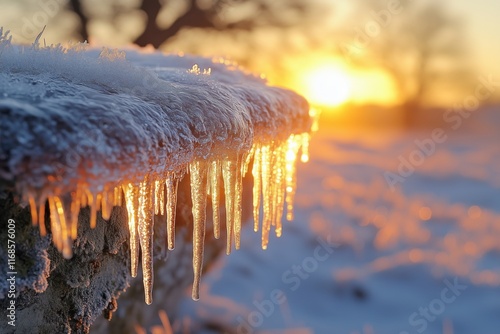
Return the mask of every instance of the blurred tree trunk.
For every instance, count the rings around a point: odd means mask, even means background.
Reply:
[[[432,57],[432,53],[426,45],[423,45],[418,51],[415,67],[415,87],[413,93],[408,95],[403,105],[403,118],[404,126],[408,128],[413,127],[418,125],[418,115],[425,106],[422,103],[429,88],[429,83],[431,76],[429,73],[429,62]]]
[[[80,26],[79,33],[84,41],[89,41],[89,35],[87,27],[88,23],[88,19],[86,15],[84,13],[81,4],[80,0],[70,0],[70,3],[73,10],[80,20]]]
[[[204,28],[213,27],[213,23],[209,19],[206,11],[200,9],[196,4],[194,0],[191,0],[188,10],[178,18],[175,21],[171,26],[165,29],[161,29],[157,24],[156,19],[162,7],[162,5],[159,0],[143,0],[140,9],[146,13],[147,17],[147,21],[145,29],[141,35],[133,42],[141,47],[150,44],[157,48],[163,43],[175,35],[184,27],[195,27]]]
[[[457,95],[470,80],[468,73],[468,65],[461,20],[450,13],[441,2],[427,2],[421,3],[408,0],[401,0],[402,10],[400,14],[391,14],[387,9],[387,2],[383,0],[376,0],[369,2],[362,0],[358,0],[359,10],[365,10],[369,20],[373,20],[373,15],[386,15],[385,22],[378,22],[380,28],[385,25],[385,29],[375,36],[364,35],[367,39],[366,45],[347,44],[348,48],[352,46],[365,49],[366,53],[358,53],[358,57],[351,57],[357,53],[348,53],[349,61],[354,60],[358,66],[382,68],[391,77],[397,88],[401,103],[401,114],[404,126],[411,127],[423,120],[422,116],[431,103],[442,103],[439,99],[440,91],[447,90],[445,95],[449,95],[452,89]]]

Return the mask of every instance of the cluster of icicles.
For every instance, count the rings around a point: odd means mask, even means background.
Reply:
[[[287,220],[293,220],[293,201],[296,187],[295,172],[295,162],[300,150],[303,163],[308,160],[309,133],[290,136],[286,141],[264,145],[254,144],[249,152],[241,153],[214,160],[196,160],[176,172],[170,172],[161,178],[147,174],[139,184],[125,183],[98,193],[92,193],[84,186],[80,185],[69,196],[57,196],[52,194],[36,195],[31,191],[26,195],[30,205],[33,224],[38,224],[42,235],[47,234],[44,221],[46,201],[49,203],[52,238],[56,248],[67,258],[72,257],[72,242],[77,236],[78,215],[81,207],[90,206],[90,228],[96,227],[97,212],[101,210],[102,218],[109,220],[113,206],[121,206],[124,199],[128,215],[128,224],[130,232],[131,273],[134,278],[137,274],[140,247],[146,303],[151,305],[152,299],[153,271],[153,233],[154,215],[167,215],[167,245],[169,250],[174,249],[175,231],[175,218],[178,182],[186,172],[190,173],[193,221],[193,260],[194,280],[191,298],[198,300],[204,248],[207,199],[210,195],[213,214],[213,232],[216,239],[220,237],[221,222],[219,215],[220,188],[224,190],[226,217],[226,254],[230,253],[233,246],[239,250],[242,225],[242,178],[249,170],[249,163],[253,161],[251,172],[254,178],[253,193],[253,205],[254,231],[261,229],[263,250],[267,248],[271,227],[275,228],[276,236],[282,236],[282,218],[285,206]]]

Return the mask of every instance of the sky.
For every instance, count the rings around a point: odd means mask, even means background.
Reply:
[[[499,36],[500,30],[500,2],[496,0],[477,0],[473,1],[463,0],[444,0],[449,6],[455,10],[458,15],[462,17],[466,25],[467,39],[470,44],[474,62],[480,73],[484,75],[491,74],[500,78],[500,40]]]
[[[500,40],[497,36],[500,31],[500,21],[497,17],[500,13],[500,3],[496,0],[475,0],[474,2],[466,0],[441,0],[449,9],[453,15],[459,17],[464,24],[468,49],[471,55],[470,60],[476,76],[491,76],[500,78]],[[69,15],[51,15],[52,11],[68,1],[65,0],[0,0],[0,26],[4,26],[12,31],[15,42],[25,42],[32,38],[22,39],[30,25],[26,22],[35,20],[37,14],[44,11],[49,14],[48,26],[43,36],[50,43],[65,42],[76,23],[76,17]],[[336,73],[340,76],[347,74],[351,79],[350,85],[357,88],[351,94],[351,98],[358,102],[372,102],[393,101],[397,100],[393,83],[382,73],[376,69],[369,71],[365,70],[361,73],[351,69],[346,73]],[[103,39],[101,44],[112,44],[117,45],[124,44],[141,24],[136,17],[132,16],[122,18],[117,27],[119,34],[101,22],[94,23],[90,28],[91,33],[98,30],[111,38]],[[330,23],[334,25],[342,19],[342,13],[349,13],[352,9],[351,3],[344,0],[319,0],[336,6]],[[356,26],[363,23],[363,18],[357,22],[343,22],[347,30],[354,30]],[[322,62],[312,56],[310,60],[301,66],[307,67]],[[99,1],[93,0],[86,0],[94,9],[98,7]],[[138,0],[127,0],[127,2],[133,1],[138,2]],[[291,88],[299,88],[299,84]],[[266,71],[265,63],[262,70]],[[302,80],[301,76],[295,80]],[[338,58],[335,62],[342,61]]]
[[[500,40],[499,36],[500,30],[500,1],[496,0],[438,0],[443,3],[452,15],[460,19],[465,28],[465,39],[470,49],[474,63],[481,71],[481,73],[487,73],[491,72],[496,73],[500,78]],[[349,12],[349,5],[343,0],[323,0],[326,2],[333,2],[340,7],[342,11]],[[423,1],[432,2],[436,0],[420,0]]]

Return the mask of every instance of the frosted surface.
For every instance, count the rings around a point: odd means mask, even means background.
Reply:
[[[281,218],[285,201],[291,218],[291,203],[295,189],[293,164],[299,150],[307,140],[311,123],[308,104],[305,99],[288,90],[270,86],[261,78],[247,73],[228,61],[186,56],[165,55],[160,53],[143,53],[139,50],[118,51],[89,49],[83,44],[67,49],[57,46],[41,47],[36,43],[31,46],[15,46],[0,30],[0,185],[14,187],[30,205],[34,224],[39,224],[41,233],[45,234],[44,207],[48,200],[53,242],[66,258],[71,257],[80,207],[90,206],[91,210],[91,227],[95,225],[97,211],[108,219],[113,205],[126,205],[129,217],[132,275],[137,275],[140,249],[147,303],[151,303],[152,269],[152,231],[155,214],[168,214],[168,248],[173,249],[176,193],[178,180],[187,172],[191,173],[194,225],[193,237],[195,252],[193,262],[196,283],[193,289],[193,299],[198,297],[197,287],[203,259],[203,244],[207,203],[219,206],[217,197],[207,202],[207,193],[217,193],[219,188],[225,190],[228,221],[224,223],[228,233],[228,254],[234,244],[239,249],[241,225],[241,177],[250,170],[257,180],[254,192],[257,196],[255,211],[263,203],[262,247],[266,247],[270,228],[275,225],[277,234],[281,235]],[[255,153],[257,162],[253,169],[247,165]],[[221,228],[216,217],[216,231]]]

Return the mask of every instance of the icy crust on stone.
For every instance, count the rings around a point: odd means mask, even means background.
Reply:
[[[203,260],[207,210],[207,202],[212,205],[214,238],[220,238],[222,228],[226,229],[226,254],[240,247],[242,223],[242,177],[250,171],[254,179],[253,192],[254,230],[262,232],[262,247],[266,249],[272,226],[277,236],[281,236],[284,211],[288,220],[293,219],[293,201],[295,193],[295,162],[301,148],[303,161],[307,160],[307,149],[311,122],[307,101],[289,90],[268,86],[263,79],[244,72],[231,63],[196,57],[167,56],[159,53],[143,54],[136,50],[122,51],[104,49],[99,51],[78,46],[68,49],[58,47],[39,47],[37,41],[30,47],[14,46],[0,29],[0,186],[14,187],[29,204],[33,223],[39,225],[41,236],[46,234],[45,216],[48,203],[52,242],[66,259],[72,256],[80,209],[90,207],[90,227],[95,229],[98,213],[107,221],[114,206],[126,206],[128,218],[131,272],[135,278],[140,263],[142,269],[146,303],[152,303],[153,271],[153,232],[155,215],[166,215],[168,235],[165,242],[169,250],[174,249],[177,184],[186,173],[190,174],[193,226],[193,299],[198,299]],[[225,221],[221,225],[219,208],[225,206]]]
[[[59,48],[18,47],[4,40],[0,45],[0,144],[0,176],[2,180],[14,183],[21,189],[50,187],[55,194],[71,191],[76,181],[85,179],[89,188],[99,192],[106,182],[140,181],[145,173],[165,173],[193,160],[250,148],[254,141],[262,143],[285,139],[293,132],[299,133],[309,130],[308,104],[303,98],[288,90],[268,86],[262,79],[246,74],[232,66],[197,57],[184,57],[159,54],[140,54],[135,51],[130,51],[132,61],[128,61],[123,53],[86,51],[75,48],[66,51]]]

